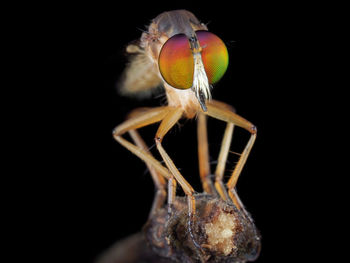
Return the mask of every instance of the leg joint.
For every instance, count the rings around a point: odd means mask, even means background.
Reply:
[[[154,139],[156,143],[157,144],[161,144],[163,139],[163,137],[158,136],[157,135]]]
[[[257,127],[254,125],[252,125],[249,130],[252,134],[257,134]]]
[[[117,127],[113,129],[112,134],[114,138],[116,138],[122,135],[124,132],[122,132],[119,128],[119,126],[117,126]]]
[[[119,133],[114,130],[112,134],[113,134],[113,138],[118,141],[120,141],[118,140],[122,137],[120,133]]]

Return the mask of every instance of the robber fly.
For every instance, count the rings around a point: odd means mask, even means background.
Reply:
[[[124,73],[120,89],[123,94],[147,95],[160,85],[164,87],[167,99],[167,105],[153,108],[137,108],[129,114],[127,120],[116,127],[113,133],[114,138],[122,145],[145,162],[149,169],[157,190],[150,216],[145,228],[148,241],[158,254],[182,262],[243,262],[255,260],[260,252],[260,237],[250,216],[244,207],[235,190],[236,183],[256,139],[257,129],[253,124],[236,114],[230,105],[211,99],[212,85],[219,81],[228,67],[228,51],[223,41],[216,35],[208,31],[207,26],[199,21],[191,12],[184,10],[177,10],[163,13],[152,20],[147,32],[143,32],[140,41],[127,46],[126,51],[131,54],[131,60]],[[200,177],[203,188],[203,194],[196,194],[193,188],[182,175],[162,145],[163,138],[174,125],[182,118],[190,119],[196,117],[198,122],[197,130]],[[224,133],[215,174],[214,183],[210,172],[206,122],[207,116],[224,121],[227,125]],[[222,181],[234,126],[240,127],[248,131],[251,135],[226,185]],[[147,146],[136,129],[158,122],[161,122],[155,136],[155,144],[164,162],[165,166],[150,153]],[[176,196],[177,183],[185,193],[185,198]],[[126,133],[130,133],[133,143],[122,137]],[[163,207],[167,195],[167,207]]]

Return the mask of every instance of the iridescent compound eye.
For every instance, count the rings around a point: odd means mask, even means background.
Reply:
[[[188,39],[185,34],[178,34],[170,38],[163,46],[159,56],[159,69],[164,80],[173,87],[180,89],[187,89],[192,88],[194,68],[194,63],[193,56]],[[228,54],[227,49],[222,40],[212,33],[205,31],[196,31],[197,38],[202,48],[201,54],[204,67],[210,84],[217,83],[224,74],[228,65]]]

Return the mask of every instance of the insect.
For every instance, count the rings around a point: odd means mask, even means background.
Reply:
[[[180,262],[243,262],[255,260],[260,252],[260,237],[249,214],[245,209],[236,192],[235,187],[240,174],[256,139],[257,129],[253,124],[236,114],[230,105],[211,99],[211,88],[224,74],[228,65],[228,53],[224,42],[214,34],[190,12],[185,10],[176,10],[162,13],[152,20],[147,32],[143,32],[140,41],[129,45],[126,50],[131,54],[132,58],[124,73],[124,77],[120,89],[122,93],[148,95],[161,84],[164,88],[167,99],[167,105],[153,108],[141,108],[133,110],[124,122],[117,126],[113,132],[114,138],[122,145],[145,162],[155,183],[156,193],[148,222],[145,228],[147,240],[158,254]],[[203,194],[196,194],[193,188],[179,171],[162,144],[163,138],[174,125],[182,118],[191,119],[197,117],[197,130],[200,177],[203,189]],[[213,180],[210,170],[206,121],[208,116],[227,123]],[[234,126],[240,127],[250,132],[250,137],[226,185],[222,182],[232,137]],[[155,136],[155,144],[166,166],[152,156],[137,129],[159,122],[160,124]],[[176,196],[177,183],[185,193],[185,197]],[[122,137],[126,133],[130,133],[133,143]],[[163,205],[167,196],[167,206]]]

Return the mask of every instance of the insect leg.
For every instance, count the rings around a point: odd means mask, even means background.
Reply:
[[[161,143],[162,143],[163,138],[166,134],[176,123],[181,117],[183,113],[182,109],[175,108],[170,112],[168,114],[162,121],[158,130],[156,134],[155,140],[156,142],[157,148],[163,159],[166,165],[177,181],[180,185],[187,196],[188,208],[189,221],[188,222],[189,233],[194,244],[197,248],[201,249],[200,245],[196,241],[193,234],[193,230],[194,217],[196,213],[195,201],[194,194],[194,190],[192,187],[180,173],[171,159],[164,149]]]
[[[165,184],[166,184],[164,177],[159,174],[159,173],[150,163],[146,162],[146,165],[150,173],[156,188],[156,191],[155,196],[151,210],[149,216],[150,217],[160,208],[161,208],[164,203],[166,196]],[[136,130],[130,130],[129,133],[134,142],[138,147],[151,155],[146,144],[139,134]]]
[[[147,164],[153,167],[159,174],[168,179],[172,176],[168,169],[165,167],[148,152],[144,149],[130,142],[122,137],[123,134],[129,131],[139,128],[161,121],[164,117],[169,111],[169,107],[158,107],[149,110],[143,114],[137,114],[119,125],[114,129],[113,134],[114,138],[122,145],[137,156]]]
[[[220,102],[218,103],[208,103],[207,105],[208,111],[205,113],[212,117],[226,122],[228,123],[232,123],[236,125],[245,129],[251,133],[250,139],[249,140],[239,159],[237,164],[227,184],[227,187],[229,191],[229,194],[233,202],[237,205],[241,202],[238,199],[234,189],[236,185],[239,176],[248,157],[256,138],[257,130],[255,126],[251,123],[245,119],[228,109],[228,106],[224,106],[225,104]]]
[[[130,130],[137,129],[158,122],[160,122],[169,111],[169,107],[165,106],[164,107],[148,108],[140,108],[132,111],[129,115],[128,119],[116,127],[113,132],[114,137],[120,136],[129,131]]]
[[[161,155],[166,165],[172,174],[180,185],[184,191],[188,198],[189,204],[189,212],[193,215],[195,212],[194,200],[193,195],[194,191],[192,187],[180,173],[171,159],[164,149],[161,143],[162,143],[163,138],[166,134],[177,122],[181,117],[183,113],[182,109],[175,108],[167,114],[161,123],[156,134],[155,140],[156,142],[157,148]]]
[[[215,191],[211,180],[210,179],[210,175],[211,173],[209,163],[209,152],[208,148],[207,127],[206,120],[207,116],[202,113],[198,113],[197,126],[198,149],[199,172],[202,185],[204,191],[211,194],[215,193]]]
[[[172,175],[168,181],[168,211],[168,216],[171,216],[173,211],[173,205],[175,200],[176,194],[176,186],[177,184],[175,179]]]
[[[225,171],[226,162],[230,147],[231,144],[234,125],[233,123],[227,123],[224,135],[222,141],[219,155],[218,159],[218,163],[216,167],[215,174],[215,186],[217,191],[223,200],[228,200],[228,195],[223,183],[224,169]]]

